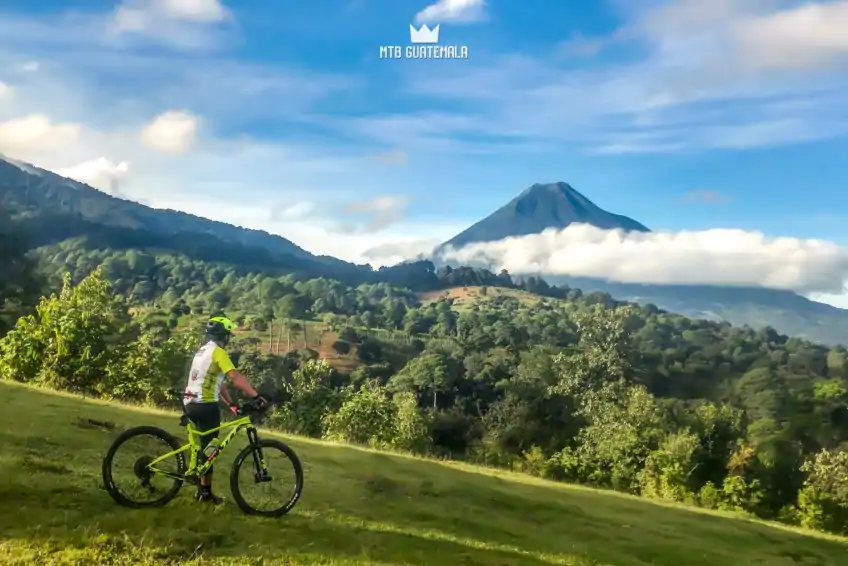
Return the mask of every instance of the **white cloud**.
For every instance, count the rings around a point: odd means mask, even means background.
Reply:
[[[196,140],[199,118],[190,112],[176,110],[166,112],[158,116],[142,129],[141,136],[142,142],[149,148],[166,153],[177,154],[184,154],[193,146]]]
[[[0,152],[13,156],[22,156],[35,151],[48,151],[60,149],[78,139],[82,131],[82,125],[70,123],[53,123],[49,116],[42,114],[32,114],[27,116],[0,123]]]
[[[381,231],[402,219],[411,203],[411,198],[407,195],[381,195],[371,199],[351,202],[344,206],[344,212],[353,215],[367,215],[371,217],[364,223],[343,222],[338,229],[344,233],[353,233],[357,232],[372,233]]]
[[[30,73],[39,71],[40,65],[38,61],[30,61],[21,65],[21,69],[26,72]]]
[[[825,3],[809,3],[799,7],[756,18],[747,19],[733,25],[732,30],[740,50],[752,63],[765,68],[807,68],[828,65],[848,56],[848,1]]]
[[[405,209],[410,204],[410,199],[408,195],[381,195],[368,200],[351,202],[346,206],[346,210],[351,213],[382,213]]]
[[[693,75],[699,71],[708,71],[706,79],[713,81],[725,81],[730,78],[756,74],[769,70],[802,70],[837,64],[848,55],[848,40],[844,31],[848,23],[848,0],[808,2],[787,8],[786,3],[774,0],[716,0],[709,2],[694,0],[675,0],[647,12],[631,32],[637,36],[641,34],[657,48],[659,56],[667,62],[688,63],[688,73]]]
[[[219,0],[155,0],[154,4],[159,6],[161,11],[172,18],[198,22],[214,22],[221,21],[227,18],[229,13]]]
[[[405,165],[408,161],[408,155],[406,151],[402,149],[397,149],[373,155],[373,158],[380,163],[387,165]]]
[[[88,38],[80,37],[76,41],[96,42],[120,49],[150,41],[189,51],[205,51],[217,49],[225,43],[230,32],[236,31],[234,27],[225,25],[233,23],[233,17],[219,0],[125,0],[111,13],[90,18]]]
[[[415,19],[416,23],[444,22],[465,23],[477,22],[485,19],[485,0],[438,0],[438,1],[426,7],[415,15]]]
[[[116,32],[145,32],[160,23],[170,21],[179,21],[200,24],[210,24],[223,21],[229,17],[229,13],[219,0],[125,0],[115,11],[112,23]]]
[[[362,257],[374,266],[388,266],[395,265],[404,261],[422,258],[429,257],[433,251],[443,240],[431,238],[419,239],[421,240],[394,241],[383,243],[367,249],[362,253]]]
[[[760,233],[731,229],[715,229],[700,231],[637,233],[625,233],[619,230],[606,231],[584,224],[570,226],[561,231],[549,230],[541,234],[506,239],[496,242],[471,244],[458,250],[450,249],[443,251],[445,258],[465,264],[483,263],[496,270],[505,269],[514,274],[542,273],[599,278],[622,283],[758,286],[807,293],[842,293],[848,276],[848,248],[827,241],[781,237],[769,238]]]
[[[272,208],[270,214],[271,221],[286,221],[301,220],[310,216],[315,211],[316,207],[315,203],[307,201],[304,201],[289,205],[279,205]]]
[[[126,161],[122,161],[117,164],[104,157],[84,162],[68,168],[60,168],[53,171],[58,174],[81,182],[116,196],[120,195],[120,181],[129,173],[129,166]]]
[[[848,294],[812,293],[806,296],[811,300],[827,304],[839,308],[848,310]]]
[[[9,85],[1,81],[0,82],[0,102],[4,102],[9,101],[14,98],[15,94],[14,89]]]

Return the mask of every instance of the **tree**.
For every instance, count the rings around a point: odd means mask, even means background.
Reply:
[[[336,340],[332,345],[333,350],[335,351],[337,355],[342,356],[349,354],[351,350],[351,346],[350,343],[344,340]]]
[[[69,274],[65,274],[61,294],[43,298],[36,309],[36,314],[21,318],[15,328],[0,341],[0,374],[6,379],[37,382],[57,388],[87,394],[104,394],[110,368],[120,363],[134,331],[126,307],[116,300],[99,268],[74,287]]]
[[[270,420],[288,431],[320,438],[323,430],[323,420],[326,414],[337,411],[343,398],[340,392],[333,387],[333,371],[325,360],[309,360],[292,373],[292,377],[286,388],[289,398],[280,410],[275,411]]]
[[[15,319],[22,315],[37,302],[43,283],[36,275],[33,261],[26,255],[27,245],[26,238],[17,223],[12,221],[9,215],[4,209],[0,208],[0,264],[2,268],[0,272],[0,337],[9,330]]]
[[[799,508],[802,525],[809,528],[824,530],[838,534],[848,534],[848,452],[843,451],[833,452],[824,450],[807,460],[801,469],[809,474],[799,495]]]
[[[425,353],[413,359],[389,381],[389,389],[396,392],[412,392],[420,396],[429,396],[432,400],[432,408],[437,408],[438,394],[447,390],[449,384],[448,375],[448,366],[444,357],[440,354]]]
[[[328,413],[324,420],[325,433],[324,437],[328,439],[369,445],[375,447],[388,447],[392,446],[398,434],[395,421],[397,410],[385,389],[374,385],[367,384],[357,391],[351,394],[336,413]]]

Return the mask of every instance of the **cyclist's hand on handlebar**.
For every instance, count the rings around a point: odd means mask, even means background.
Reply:
[[[262,409],[268,406],[268,402],[265,398],[260,395],[258,395],[251,400],[255,408]]]
[[[236,404],[232,404],[232,403],[228,405],[230,410],[234,415],[238,416],[239,412],[239,406]]]

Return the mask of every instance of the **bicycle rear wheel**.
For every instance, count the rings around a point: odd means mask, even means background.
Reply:
[[[303,487],[303,474],[301,462],[293,450],[282,442],[270,439],[261,439],[243,449],[237,456],[232,467],[230,477],[231,489],[236,503],[246,514],[270,517],[277,517],[286,514],[295,506],[301,495]],[[266,464],[265,471],[267,475],[263,474],[262,461]],[[261,451],[261,459],[256,447]]]
[[[105,488],[110,495],[118,504],[132,508],[155,507],[165,505],[173,499],[182,487],[183,481],[152,472],[148,467],[153,460],[170,452],[178,450],[181,446],[175,437],[161,428],[150,426],[140,426],[126,430],[116,438],[110,446],[103,460],[102,467],[102,477]],[[184,455],[180,453],[158,462],[155,468],[182,477],[185,473],[186,467]]]

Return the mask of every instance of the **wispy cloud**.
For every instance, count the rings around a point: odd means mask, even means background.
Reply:
[[[730,198],[727,196],[719,192],[711,190],[699,190],[687,192],[682,196],[681,201],[686,204],[726,204],[730,202]]]
[[[10,86],[4,82],[0,81],[0,103],[10,101],[15,95],[14,89]]]
[[[153,27],[163,22],[174,21],[190,22],[198,24],[211,24],[220,22],[228,19],[229,13],[219,0],[125,0],[116,9],[113,16],[113,25],[118,32],[129,31],[148,31]]]
[[[408,161],[408,155],[406,151],[402,149],[397,149],[373,155],[373,159],[385,165],[405,165]]]
[[[306,201],[302,201],[293,204],[289,203],[285,204],[279,204],[272,207],[270,213],[270,219],[274,222],[297,221],[303,220],[313,215],[316,211],[317,206],[314,202]]]
[[[427,6],[415,15],[415,19],[416,23],[439,23],[443,22],[460,23],[472,23],[484,21],[486,17],[485,10],[486,0],[439,0],[434,3]]]
[[[715,72],[723,67],[726,78],[735,75],[750,75],[771,70],[786,70],[801,71],[843,65],[848,54],[848,40],[843,32],[848,22],[848,2],[844,0],[809,2],[786,8],[786,3],[773,0],[760,0],[745,2],[734,0],[719,0],[707,3],[696,0],[675,0],[646,13],[635,27],[662,50],[665,57],[671,57],[672,50],[683,50],[675,56]]]
[[[120,4],[113,11],[98,11],[80,7],[67,10],[41,14],[37,18],[31,15],[5,11],[0,18],[0,37],[3,41],[13,42],[24,50],[31,47],[56,46],[64,45],[79,48],[96,46],[121,51],[131,50],[137,47],[156,44],[187,51],[199,52],[219,49],[228,44],[238,30],[228,10],[217,0],[129,0]]]
[[[107,38],[119,40],[132,40],[145,39],[189,49],[214,48],[223,37],[221,33],[221,24],[233,23],[229,10],[218,0],[126,0],[118,6],[105,23]]]
[[[339,225],[339,231],[345,233],[374,233],[385,229],[404,218],[412,198],[408,195],[381,195],[371,199],[349,202],[344,206],[343,212],[351,216],[366,216],[367,220],[360,222],[346,220]]]

